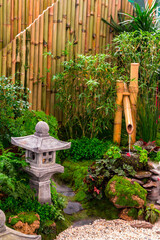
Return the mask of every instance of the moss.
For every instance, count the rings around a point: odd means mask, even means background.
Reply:
[[[16,218],[12,218],[11,223],[11,225],[15,225],[18,221],[20,221],[24,223],[28,223],[29,225],[33,223],[34,221],[38,220],[38,218],[35,214],[34,212],[30,212],[26,213],[22,213],[18,214],[18,217]]]
[[[143,188],[136,182],[133,183],[131,182],[127,179],[123,177],[115,175],[108,183],[106,188],[105,191],[105,195],[111,199],[115,197],[116,195],[117,199],[115,203],[121,206],[128,207],[139,207],[139,203],[135,200],[132,199],[132,196],[135,195],[139,197],[140,199],[144,200],[144,204],[146,204],[146,199],[147,191]],[[112,183],[115,182],[115,192],[112,191],[110,187],[111,187],[111,183]]]
[[[132,217],[133,219],[137,219],[138,217],[138,210],[135,208],[131,208],[128,212],[128,216]]]

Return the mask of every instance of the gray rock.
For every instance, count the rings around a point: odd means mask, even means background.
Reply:
[[[151,179],[154,181],[159,181],[160,179],[160,177],[158,176],[153,175],[152,177],[151,175]]]
[[[64,185],[61,186],[56,183],[56,187],[55,187],[58,193],[60,193],[65,196],[71,197],[75,196],[75,194],[72,189]]]
[[[157,182],[151,181],[150,181],[145,184],[143,184],[144,189],[145,188],[158,187],[158,186]]]
[[[135,176],[136,178],[141,179],[146,178],[150,178],[152,175],[152,173],[148,171],[138,171]]]
[[[140,180],[136,179],[133,178],[132,181],[135,182],[139,183],[141,185],[145,184]]]
[[[63,212],[69,215],[71,215],[80,211],[84,209],[83,208],[80,203],[76,202],[68,202],[68,204],[66,208],[62,210],[65,211]]]
[[[149,171],[156,175],[160,175],[160,172],[159,171],[155,169],[152,169]]]
[[[153,188],[151,192],[147,195],[147,197],[149,200],[156,201],[159,197],[159,189],[157,188]]]
[[[86,225],[92,225],[93,223],[96,219],[97,218],[93,218],[89,219],[85,219],[78,221],[73,224],[73,228],[76,227],[78,227]]]
[[[131,223],[130,226],[134,228],[147,228],[152,229],[153,227],[153,225],[152,224],[148,222],[142,221],[143,222],[139,222]]]
[[[4,213],[1,209],[0,211],[0,233],[4,232],[5,230],[6,232],[6,225],[5,227],[6,218]]]

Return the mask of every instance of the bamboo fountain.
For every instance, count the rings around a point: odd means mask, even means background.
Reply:
[[[129,134],[129,146],[134,144],[136,140],[136,115],[137,109],[136,105],[137,105],[138,85],[138,77],[139,63],[131,63],[130,78],[129,90],[128,88],[126,83],[125,83],[121,80],[117,80],[116,84],[117,88],[117,100],[116,98],[117,109],[115,113],[114,128],[114,130],[113,141],[119,145],[120,145],[121,138],[122,118],[122,112],[124,107],[124,110],[126,126],[127,133]]]

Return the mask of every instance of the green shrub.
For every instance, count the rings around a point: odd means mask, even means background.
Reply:
[[[144,201],[144,206],[146,203],[146,199],[147,191],[143,188],[136,182],[129,181],[131,180],[124,177],[115,175],[108,183],[105,190],[105,195],[111,200],[115,199],[115,206],[118,205],[121,207],[134,207],[139,208],[140,206],[139,201],[131,197],[136,196],[140,199]],[[115,186],[114,187],[112,186],[111,188],[111,184]]]
[[[157,221],[160,215],[160,211],[159,210],[155,208],[154,204],[151,204],[149,205],[144,208],[139,210],[138,215],[140,216],[142,215],[146,221],[148,221],[152,223],[153,224]]]
[[[72,59],[63,63],[64,71],[54,76],[53,77],[54,85],[57,90],[56,96],[59,100],[57,106],[59,108],[63,111],[63,124],[66,130],[68,135],[68,139],[75,137],[74,132],[75,127],[78,129],[80,137],[86,137],[93,138],[97,136],[99,132],[103,132],[104,129],[108,128],[110,123],[110,119],[113,119],[113,115],[115,103],[115,87],[116,71],[117,67],[112,67],[108,60],[108,56],[104,54],[86,56],[88,55],[79,55],[76,59]]]
[[[87,175],[84,180],[84,181],[87,186],[87,196],[90,198],[94,198],[101,199],[104,195],[105,186],[109,180],[110,179],[116,174],[120,176],[126,176],[126,174],[134,176],[135,172],[132,166],[126,164],[122,164],[121,161],[121,157],[120,150],[117,146],[113,146],[108,149],[108,151],[104,154],[105,159],[98,160],[93,163],[88,169],[88,171]]]
[[[18,221],[20,221],[24,223],[32,224],[34,221],[39,220],[37,216],[34,214],[37,214],[33,212],[29,212],[27,213],[23,213],[17,214],[19,215],[15,218],[12,217],[12,219],[10,223],[11,225],[15,225]]]
[[[91,139],[87,138],[82,138],[80,139],[75,139],[77,140],[72,139],[70,140],[71,142],[71,149],[61,152],[60,151],[59,157],[60,159],[64,159],[69,158],[67,159],[72,159],[72,161],[88,160],[92,159],[93,160],[102,158],[104,154],[107,150],[111,142],[107,141],[105,142],[100,140],[96,138]]]

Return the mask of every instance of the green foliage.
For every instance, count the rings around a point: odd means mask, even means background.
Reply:
[[[138,146],[134,146],[135,150],[137,150],[137,152],[139,155],[140,162],[144,164],[145,166],[148,162],[148,151],[144,149],[141,148],[143,147]]]
[[[28,89],[25,89],[21,86],[16,85],[12,83],[11,79],[9,79],[5,77],[0,77],[0,101],[1,105],[0,124],[1,128],[0,129],[0,143],[4,145],[5,146],[7,146],[10,140],[11,132],[12,127],[13,129],[15,119],[18,117],[22,116],[23,112],[30,107],[27,100],[29,91]]]
[[[151,204],[149,205],[144,208],[139,210],[138,215],[141,216],[141,215],[145,217],[143,218],[147,221],[148,221],[153,224],[157,221],[160,215],[160,211],[155,208],[154,205],[155,204]]]
[[[136,182],[133,182],[128,179],[121,176],[119,176],[115,175],[108,183],[106,188],[105,191],[105,195],[110,199],[112,199],[116,197],[117,199],[115,203],[123,207],[139,207],[139,205],[138,201],[137,201],[132,198],[133,196],[137,196],[141,199],[144,200],[144,204],[146,204],[146,199],[147,191],[143,188]],[[111,188],[111,184],[114,184],[115,192],[112,186]]]
[[[93,160],[102,158],[105,152],[108,148],[111,142],[107,141],[102,141],[96,138],[90,139],[85,137],[83,138],[74,140],[74,139],[69,140],[71,143],[71,149],[64,151],[59,153],[59,158],[63,160],[64,159],[70,159],[75,162],[77,161],[88,160],[92,159]]]
[[[37,214],[33,212],[30,212],[26,213],[21,213],[17,215],[19,216],[15,217],[17,218],[11,217],[12,219],[10,223],[12,224],[10,225],[14,225],[19,221],[20,221],[24,223],[32,224],[34,221],[39,220],[37,216],[34,214]]]
[[[106,152],[105,157],[106,159],[97,160],[88,168],[88,172],[86,177],[85,177],[84,181],[87,186],[87,192],[88,198],[94,198],[101,199],[104,195],[104,193],[105,187],[109,179],[113,177],[116,174],[120,176],[132,175],[132,176],[135,175],[135,171],[134,171],[133,167],[126,164],[121,164],[121,156],[119,147],[113,146]]]
[[[15,120],[15,124],[13,129],[12,132],[12,136],[19,136],[30,135],[34,133],[36,124],[40,121],[42,121],[46,122],[49,126],[50,130],[49,131],[50,135],[56,138],[57,138],[58,124],[58,123],[55,117],[51,115],[47,115],[42,111],[25,111],[21,117],[19,117]]]
[[[126,14],[128,13],[121,12],[118,14],[119,22],[120,23],[117,23],[114,21],[112,15],[110,23],[104,19],[102,17],[103,22],[109,25],[116,33],[127,32],[133,32],[137,30],[147,31],[150,32],[154,32],[156,31],[158,27],[158,22],[159,20],[160,19],[155,17],[155,10],[157,6],[157,2],[153,3],[151,7],[150,8],[148,4],[146,7],[147,8],[141,8],[139,4],[135,2],[134,7],[135,5],[135,9],[134,15]]]
[[[59,100],[57,105],[63,112],[64,120],[63,124],[68,134],[68,139],[73,137],[75,127],[80,137],[84,136],[91,138],[95,137],[101,132],[109,127],[110,123],[110,119],[113,119],[113,114],[115,102],[115,83],[116,71],[117,67],[112,67],[110,63],[107,62],[108,56],[105,54],[100,54],[95,56],[89,55],[91,56],[80,55],[74,60],[67,61],[63,63],[64,71],[54,76],[53,77],[54,85],[57,90],[56,96]]]
[[[59,219],[60,220],[64,219],[63,215],[62,214],[62,210],[64,207],[64,202],[62,199],[55,190],[51,187],[52,203],[51,205],[47,204],[49,203],[41,205],[37,200],[32,197],[28,197],[27,201],[23,201],[26,199],[20,198],[15,199],[15,198],[11,196],[6,198],[2,200],[0,200],[0,210],[1,208],[4,212],[9,211],[13,214],[17,214],[23,212],[34,212],[38,213],[42,222],[48,220],[55,220]],[[28,192],[27,190],[27,192],[26,195]]]
[[[157,135],[158,131],[159,113],[158,109],[158,105],[156,106],[154,97],[153,96],[149,98],[148,96],[143,96],[143,98],[139,99],[138,104],[138,110],[137,108],[138,116],[138,131],[139,137],[143,139],[143,141],[147,142],[156,140]]]
[[[128,215],[129,216],[133,218],[133,219],[137,219],[138,217],[138,212],[136,208],[131,208],[130,210],[129,208]]]

